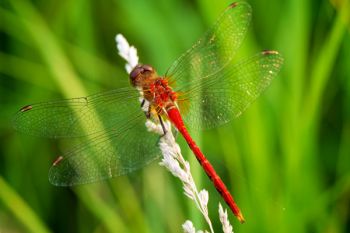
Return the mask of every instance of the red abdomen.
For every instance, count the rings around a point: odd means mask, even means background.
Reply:
[[[183,136],[199,162],[217,190],[229,206],[233,213],[238,219],[242,223],[244,222],[244,218],[239,208],[236,204],[232,196],[221,179],[217,174],[213,167],[204,155],[191,137],[186,128],[184,124],[181,116],[178,109],[174,105],[166,110],[168,117],[173,124]]]

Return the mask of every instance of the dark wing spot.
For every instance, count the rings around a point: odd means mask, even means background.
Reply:
[[[22,112],[28,111],[32,109],[32,105],[27,105],[23,107],[19,110]]]
[[[52,165],[55,166],[56,166],[63,160],[63,156],[60,156],[56,158]]]
[[[233,2],[235,3],[232,3],[228,6],[231,8],[237,7],[236,6],[240,3],[237,2]]]
[[[265,55],[275,55],[279,54],[278,51],[270,50],[269,50],[262,51],[262,54]]]

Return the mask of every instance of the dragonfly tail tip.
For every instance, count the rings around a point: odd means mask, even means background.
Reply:
[[[236,216],[237,218],[241,224],[245,223],[245,220],[241,212],[239,212]]]

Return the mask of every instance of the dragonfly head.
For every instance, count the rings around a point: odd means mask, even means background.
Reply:
[[[155,71],[152,66],[142,64],[138,64],[130,73],[130,81],[133,87],[141,87],[146,83],[150,81],[156,77],[156,75]]]

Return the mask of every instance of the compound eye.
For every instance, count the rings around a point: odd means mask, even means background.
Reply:
[[[145,71],[154,72],[154,71],[153,67],[152,67],[148,65],[143,65],[144,72]]]
[[[140,67],[135,67],[130,74],[130,78],[134,80],[135,79],[143,72],[143,69]]]

